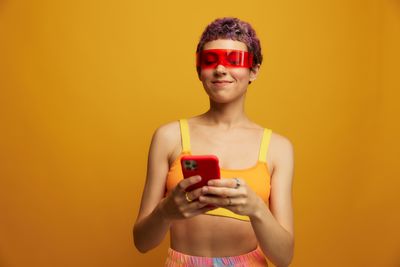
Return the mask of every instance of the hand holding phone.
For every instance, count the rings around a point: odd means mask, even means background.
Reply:
[[[186,155],[181,158],[181,163],[182,171],[184,178],[186,178],[197,175],[201,176],[202,180],[194,185],[189,186],[186,190],[188,192],[201,187],[207,185],[208,181],[212,179],[220,179],[220,173],[219,162],[217,157],[213,155]]]

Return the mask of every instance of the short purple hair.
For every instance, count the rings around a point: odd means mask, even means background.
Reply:
[[[246,44],[248,51],[253,54],[253,67],[258,64],[262,65],[261,64],[263,58],[261,52],[261,47],[260,42],[253,27],[248,23],[237,18],[233,17],[226,17],[222,18],[218,18],[208,25],[202,34],[199,42],[197,46],[196,53],[197,53],[203,50],[205,43],[215,40],[220,39],[229,39],[233,40],[240,41]],[[200,76],[200,67],[197,67],[197,71]]]

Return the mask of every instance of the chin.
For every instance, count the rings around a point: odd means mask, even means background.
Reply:
[[[206,91],[207,94],[210,100],[210,101],[221,104],[225,104],[228,103],[233,102],[243,97],[245,97],[246,93],[247,92],[238,93],[240,92],[226,91],[225,92],[221,91],[214,92],[212,91]]]

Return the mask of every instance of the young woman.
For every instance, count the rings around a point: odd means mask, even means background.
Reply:
[[[155,131],[149,151],[147,179],[145,185],[140,210],[134,228],[134,237],[135,245],[139,251],[145,252],[157,246],[170,229],[171,244],[165,266],[267,266],[266,257],[277,266],[288,266],[292,260],[294,247],[294,234],[292,201],[293,149],[291,142],[287,138],[253,122],[246,115],[244,110],[245,98],[249,84],[257,78],[262,60],[260,43],[251,25],[236,18],[222,18],[214,21],[204,30],[197,48],[197,67],[198,75],[209,98],[210,106],[209,110],[203,114],[163,125]],[[206,186],[187,192],[186,188],[200,181],[201,177],[195,176],[183,180],[180,158],[186,154],[199,155],[214,155],[218,157],[222,179],[211,179]]]

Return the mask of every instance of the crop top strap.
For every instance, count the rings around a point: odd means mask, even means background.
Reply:
[[[266,163],[267,162],[266,158],[269,145],[271,136],[272,134],[272,130],[265,128],[264,130],[262,139],[260,147],[259,157],[259,161],[262,162]]]
[[[190,152],[191,148],[190,145],[190,141],[189,128],[188,123],[186,119],[181,119],[179,120],[180,126],[181,137],[182,145],[182,153],[186,152]]]

